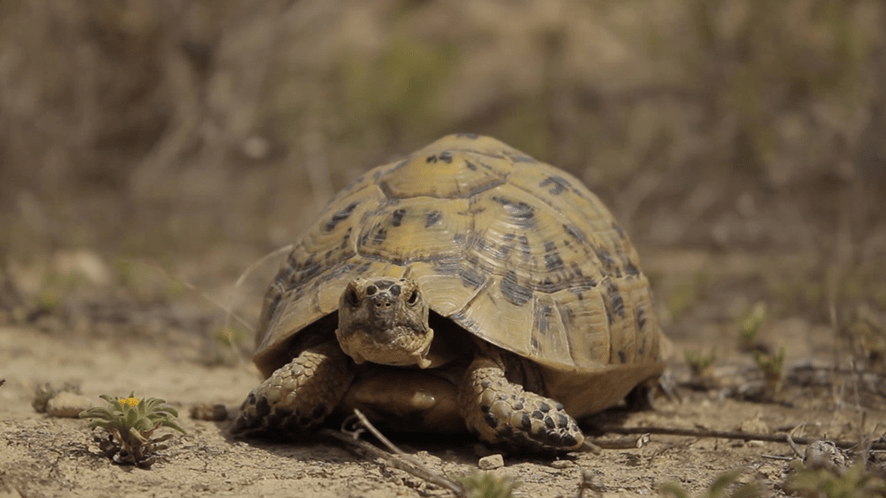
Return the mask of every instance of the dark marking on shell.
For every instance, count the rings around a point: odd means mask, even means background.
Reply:
[[[472,171],[476,171],[477,170],[477,166],[471,162],[469,161],[465,161],[465,164],[468,169]]]
[[[543,335],[547,334],[549,327],[549,321],[552,315],[552,307],[547,305],[543,305],[539,311],[537,319],[536,329]]]
[[[406,213],[405,209],[400,208],[393,211],[391,219],[392,226],[397,227],[401,226],[404,217]]]
[[[481,254],[489,254],[493,260],[506,260],[510,247],[506,245],[498,245],[485,239],[481,238],[477,240],[476,247],[476,251]]]
[[[382,243],[385,241],[387,234],[387,230],[384,228],[379,228],[376,232],[372,239],[372,243],[377,245]]]
[[[556,248],[556,244],[550,240],[544,244],[545,251],[544,260],[546,269],[551,272],[559,270],[563,268],[563,262]]]
[[[436,155],[431,155],[427,157],[426,156],[425,162],[429,164],[434,163],[436,163],[438,159]]]
[[[611,268],[615,265],[615,261],[608,252],[602,249],[597,249],[595,252],[601,263],[605,268]]]
[[[552,185],[548,192],[552,195],[558,195],[568,189],[572,187],[571,183],[566,179],[560,176],[556,175],[552,175],[541,182],[538,186],[543,188]]]
[[[625,275],[630,276],[637,276],[640,274],[639,270],[633,263],[629,262],[624,266],[624,271]]]
[[[505,211],[510,215],[515,226],[522,229],[532,229],[535,227],[534,212],[534,207],[524,202],[516,202],[500,196],[493,196],[492,200],[502,205]]]
[[[428,228],[437,224],[441,224],[442,218],[442,212],[434,210],[428,213],[426,217],[425,228]]]
[[[619,357],[619,362],[623,364],[626,363],[627,359],[626,353],[622,350],[619,350],[617,353],[618,359]]]
[[[434,266],[434,270],[438,273],[442,275],[455,275],[460,268],[460,259],[449,259],[441,260]]]
[[[511,270],[501,279],[500,286],[502,295],[513,304],[519,306],[525,305],[532,297],[532,290],[517,283],[515,271]]]
[[[353,212],[359,204],[358,202],[354,201],[349,204],[349,205],[333,214],[332,218],[328,221],[324,227],[324,231],[329,232],[335,229],[336,225],[342,221],[346,220]]]
[[[612,223],[612,228],[616,231],[618,235],[622,240],[626,240],[626,235],[622,228],[614,221]]]
[[[294,274],[292,279],[289,283],[287,290],[291,290],[301,283],[315,277],[321,273],[323,269],[321,265],[313,260],[313,256],[309,256],[305,261],[294,266]]]
[[[531,249],[527,235],[520,235],[518,238],[519,243],[520,243],[523,256],[526,261],[530,260],[532,255]]]
[[[440,161],[449,164],[452,162],[452,156],[450,152],[449,151],[445,151],[440,153],[438,157]]]
[[[607,287],[607,291],[613,311],[617,315],[622,318],[625,318],[624,303],[623,299],[616,284],[610,281]]]
[[[567,234],[573,238],[580,243],[584,244],[587,240],[585,234],[581,230],[574,226],[568,224],[564,224],[563,227]]]
[[[483,284],[486,280],[485,276],[477,271],[473,268],[459,268],[458,273],[465,287],[477,288]]]
[[[638,329],[642,330],[646,323],[645,310],[639,305],[636,312],[636,321]]]

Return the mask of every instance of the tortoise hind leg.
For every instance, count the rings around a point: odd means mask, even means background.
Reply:
[[[478,355],[467,369],[459,390],[459,405],[468,428],[482,439],[490,443],[507,445],[534,451],[546,451],[581,450],[584,444],[584,436],[573,417],[567,414],[559,402],[524,389],[520,384],[508,381],[501,353],[490,351]]]
[[[338,404],[348,389],[354,377],[355,365],[343,352],[335,339],[306,349],[289,363],[280,368],[251,392],[241,406],[240,411],[229,430],[236,435],[258,433],[275,430],[294,431],[308,429],[321,423]]]

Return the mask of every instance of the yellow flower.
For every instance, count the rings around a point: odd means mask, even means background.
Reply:
[[[118,400],[121,404],[122,405],[128,405],[132,407],[133,407],[137,406],[139,402],[139,398],[130,397],[132,398],[126,398],[118,399]]]

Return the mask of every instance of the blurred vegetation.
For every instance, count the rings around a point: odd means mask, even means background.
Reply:
[[[84,247],[116,255],[205,258],[216,252],[241,251],[236,270],[248,259],[290,242],[336,190],[365,170],[454,131],[491,134],[539,158],[575,173],[605,200],[642,249],[695,248],[707,251],[808,252],[823,275],[802,275],[801,283],[779,282],[775,289],[825,310],[827,269],[837,267],[839,288],[854,300],[870,300],[882,310],[883,288],[870,286],[886,265],[886,194],[886,93],[886,6],[878,0],[688,0],[658,0],[642,4],[556,0],[517,3],[493,0],[460,3],[395,0],[324,2],[318,0],[247,2],[207,0],[146,2],[101,0],[0,2],[0,252],[25,261],[61,249]],[[677,316],[701,297],[694,287],[671,300]]]

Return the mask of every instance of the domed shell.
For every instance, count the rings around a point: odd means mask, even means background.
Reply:
[[[402,160],[373,169],[353,182],[335,197],[297,243],[266,294],[254,362],[266,376],[291,359],[291,339],[306,327],[337,312],[340,295],[354,277],[406,277],[416,280],[431,310],[480,338],[557,371],[596,372],[609,366],[638,367],[645,372],[659,369],[662,335],[652,309],[648,281],[639,269],[638,256],[629,239],[600,200],[572,175],[536,160],[495,139],[467,134],[446,136]]]

